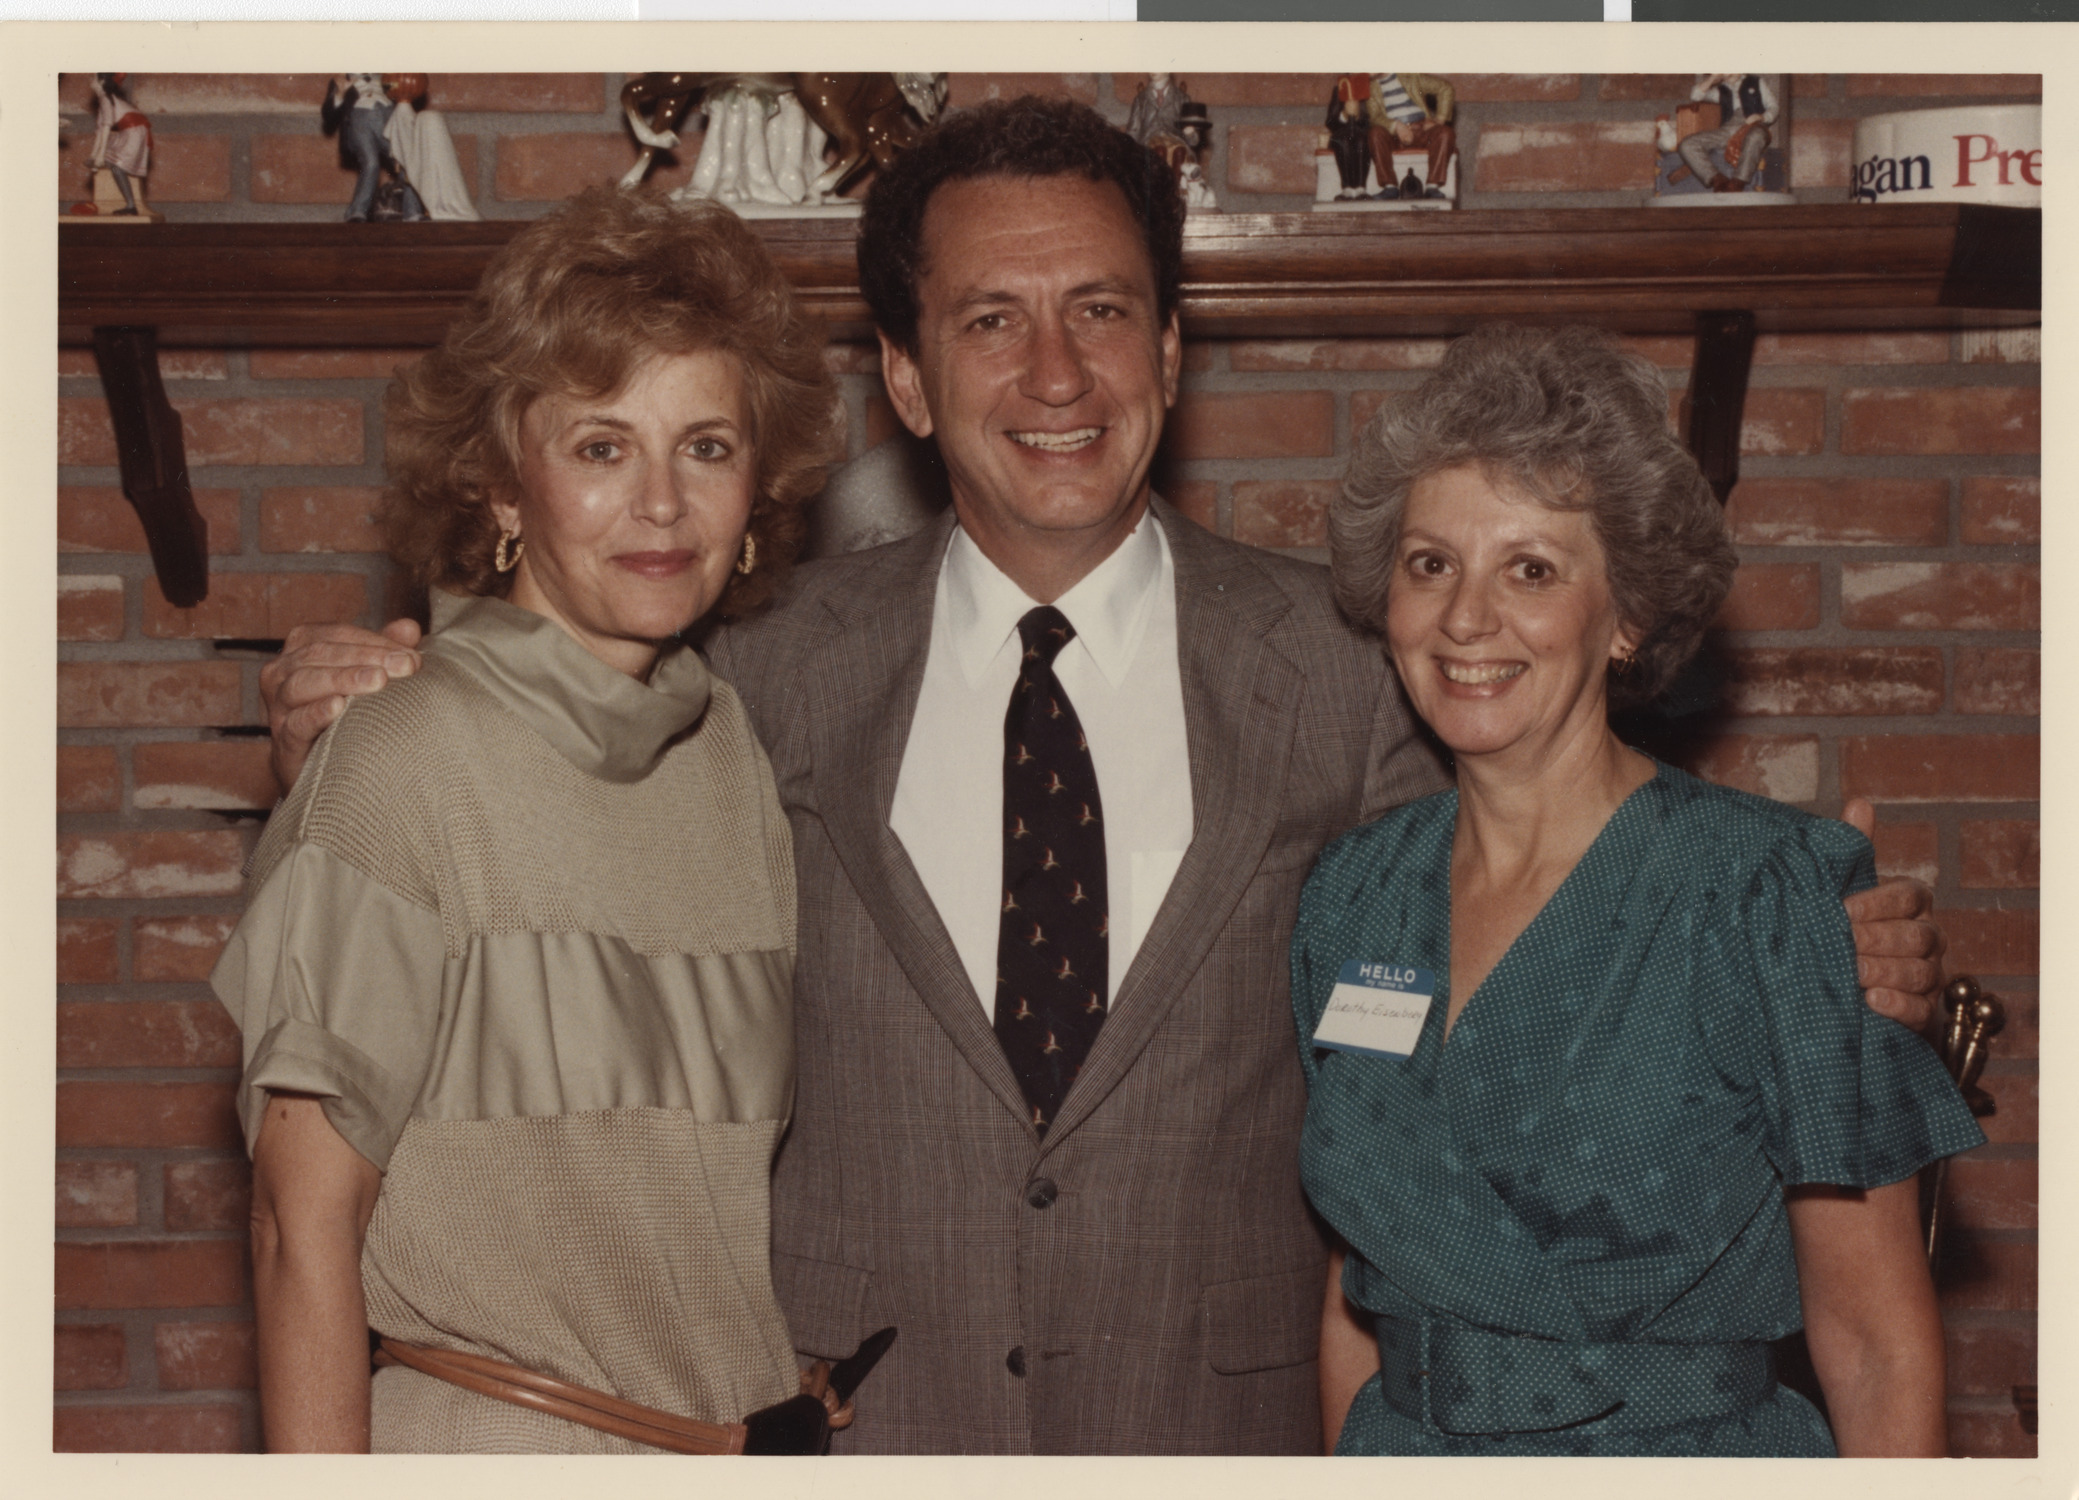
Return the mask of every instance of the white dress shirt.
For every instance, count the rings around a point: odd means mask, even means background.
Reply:
[[[1167,541],[1152,516],[1148,516],[1106,560],[1055,602],[1077,633],[1055,661],[1055,673],[1074,707],[1092,754],[1104,822],[1109,913],[1108,999],[1115,996],[1192,839],[1193,809],[1178,653],[1174,569]],[[939,574],[926,668],[889,818],[953,941],[984,1011],[993,1019],[1002,883],[1003,724],[1023,653],[1016,624],[1036,604],[956,526]]]

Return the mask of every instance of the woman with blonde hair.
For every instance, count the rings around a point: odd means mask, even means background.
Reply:
[[[433,628],[417,673],[349,706],[272,819],[251,863],[248,909],[213,978],[245,1036],[239,1107],[254,1164],[253,1249],[263,1428],[275,1450],[639,1452],[674,1446],[659,1433],[741,1433],[746,1417],[797,1397],[802,1384],[769,1274],[769,1162],[791,1107],[794,884],[788,829],[741,704],[679,637],[709,611],[739,612],[761,601],[792,558],[839,416],[819,337],[755,235],[726,210],[597,189],[521,231],[497,257],[443,344],[400,374],[387,400],[388,493],[381,521],[394,559],[431,592]],[[384,1350],[371,1384],[369,1330]]]

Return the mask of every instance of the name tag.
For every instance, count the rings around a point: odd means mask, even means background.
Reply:
[[[1314,1045],[1358,1054],[1400,1059],[1412,1054],[1435,993],[1435,976],[1431,971],[1383,962],[1349,960],[1342,967],[1327,1006],[1313,1037]]]

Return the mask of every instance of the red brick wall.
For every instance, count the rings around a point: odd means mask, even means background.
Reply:
[[[342,213],[353,183],[317,120],[327,81],[323,75],[143,75],[134,92],[155,127],[150,200],[173,220],[329,219]],[[1461,203],[1466,207],[1629,205],[1653,186],[1653,118],[1686,101],[1692,75],[1458,74]],[[616,105],[623,74],[431,74],[429,104],[445,113],[476,202],[487,217],[529,217],[590,182],[617,178],[637,157]],[[1330,74],[1200,74],[1185,83],[1211,110],[1216,140],[1208,176],[1230,210],[1303,207],[1314,195],[1316,133],[1333,82]],[[1853,121],[1868,114],[1971,100],[2031,102],[2041,98],[2037,75],[1795,75],[1792,81],[1792,183],[1816,202],[1845,196]],[[1121,120],[1143,74],[955,74],[948,93],[952,107],[1034,90],[1079,99]],[[60,147],[60,201],[82,197],[92,132],[85,75],[60,75],[60,103],[72,116]],[[694,127],[679,150],[659,162],[652,179],[673,187],[689,178],[701,138]]]
[[[212,591],[198,610],[173,610],[158,593],[119,479],[91,355],[59,353],[59,928],[55,1443],[61,1449],[232,1450],[256,1446],[243,1161],[229,1104],[238,1039],[203,981],[239,908],[238,872],[254,824],[228,815],[274,798],[262,743],[218,731],[257,721],[257,659],[216,653],[212,639],[277,636],[302,619],[386,619],[399,599],[367,520],[381,477],[380,392],[400,352],[166,350],[161,369],[184,420],[196,499],[210,525]],[[1727,684],[1725,711],[1688,725],[1667,747],[1707,775],[1822,812],[1859,793],[1880,804],[1879,860],[1934,886],[1956,969],[1977,972],[2010,1008],[1985,1082],[1999,1102],[1987,1146],[1954,1166],[1954,1250],[1944,1274],[1954,1446],[1964,1454],[2026,1454],[2009,1387],[2035,1381],[2039,376],[2033,333],[1764,336],[1758,346],[1731,516],[1744,564],[1713,649]],[[1355,428],[1438,359],[1435,340],[1347,339],[1194,343],[1157,479],[1188,512],[1226,535],[1319,557],[1323,510]],[[336,218],[351,187],[315,121],[322,77],[146,77],[138,94],[158,133],[152,200],[174,220]],[[1686,94],[1686,77],[1460,76],[1466,208],[1627,204],[1649,185],[1651,116]],[[524,218],[634,159],[611,107],[617,76],[434,77],[486,215]],[[1327,77],[1232,75],[1188,79],[1219,127],[1212,177],[1231,209],[1296,207],[1311,196],[1313,136]],[[1798,77],[1794,168],[1801,193],[1843,188],[1853,118],[1961,91],[1956,77]],[[1120,75],[959,75],[955,104],[1042,85],[1122,116],[1136,80]],[[855,453],[892,429],[870,349],[838,347]],[[1681,393],[1692,352],[1687,339],[1636,340]],[[1969,79],[1995,97],[2035,98],[2034,78]],[[75,107],[85,85],[68,76],[61,97]]]

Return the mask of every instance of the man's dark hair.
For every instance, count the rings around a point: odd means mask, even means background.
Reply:
[[[856,250],[861,289],[876,326],[903,349],[916,351],[919,310],[916,284],[926,269],[921,236],[931,194],[948,181],[998,176],[1035,178],[1070,174],[1117,185],[1142,232],[1155,274],[1158,318],[1165,323],[1177,306],[1180,292],[1184,209],[1170,170],[1152,152],[1086,106],[1068,101],[1027,96],[1005,101],[993,101],[949,115],[875,180],[867,199]]]

